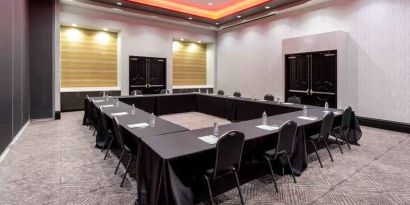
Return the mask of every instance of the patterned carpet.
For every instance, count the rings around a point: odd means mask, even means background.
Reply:
[[[62,113],[62,120],[31,123],[17,142],[11,146],[8,154],[0,164],[0,204],[133,204],[136,197],[136,191],[135,172],[128,176],[123,188],[119,187],[123,175],[124,167],[114,176],[114,172],[118,157],[116,153],[112,153],[107,160],[103,160],[103,153],[94,148],[94,138],[88,128],[81,126],[82,118],[82,112]],[[344,144],[345,155],[340,154],[336,146],[331,146],[335,161],[331,162],[325,150],[320,150],[320,155],[325,168],[321,169],[314,155],[310,155],[310,163],[308,169],[297,179],[298,183],[294,184],[289,176],[277,176],[280,192],[275,194],[273,184],[269,175],[241,186],[247,205],[284,204],[294,205],[303,204],[372,204],[410,204],[410,135],[371,128],[363,128],[363,136],[360,142],[361,146],[353,146],[350,152]],[[219,204],[227,205],[240,203],[235,189],[217,197]]]

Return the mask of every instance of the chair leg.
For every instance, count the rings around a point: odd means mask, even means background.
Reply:
[[[206,180],[208,188],[209,195],[210,199],[211,205],[214,205],[213,196],[211,187],[210,180],[205,174],[204,177]]]
[[[336,141],[341,152],[341,154],[344,154],[339,141],[337,136],[335,136]]]
[[[318,160],[320,164],[320,167],[323,168],[323,166],[320,159],[317,149],[317,148],[314,142],[313,141],[309,141],[313,144],[315,151],[315,152],[317,156]]]
[[[105,148],[109,142],[110,138],[108,135],[108,133],[105,140],[105,141],[102,148],[101,147],[101,151],[102,153],[105,149]]]
[[[287,157],[288,164],[290,168],[291,172],[294,182],[295,183],[297,183],[296,180],[294,173],[293,168],[288,155],[286,153],[286,159]]]
[[[236,169],[234,168],[233,170],[235,177],[237,185],[237,187],[239,194],[241,202],[241,205],[245,205],[244,204],[243,196],[241,191],[239,179]]]
[[[347,135],[346,137],[344,133],[340,134],[344,136],[343,137],[345,141],[348,146],[349,150],[351,150],[350,144],[348,140]]]
[[[131,155],[129,156],[130,158],[127,164],[126,170],[123,177],[120,187],[122,187],[128,172],[131,162],[133,158],[133,156]]]
[[[104,157],[104,161],[107,157],[108,153],[109,152],[114,139],[113,137],[112,137],[108,146],[107,149],[106,153]]]
[[[119,160],[118,164],[114,173],[115,174],[116,174],[121,163],[124,153],[124,152],[123,150]]]
[[[278,189],[275,178],[274,179],[274,174],[272,166],[269,158],[265,156],[266,161],[267,160],[271,173],[275,188],[276,192],[278,192]]]
[[[327,141],[327,139],[322,140],[325,142],[326,148],[328,152],[332,162],[334,161],[329,148]]]

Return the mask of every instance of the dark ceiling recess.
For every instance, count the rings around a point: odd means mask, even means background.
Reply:
[[[257,1],[262,3],[248,7],[242,7],[242,10],[226,15],[219,15],[224,17],[217,19],[203,17],[193,14],[194,12],[190,10],[185,12],[183,12],[172,10],[172,8],[168,9],[164,6],[154,6],[135,2],[131,0],[92,0],[92,1],[111,5],[120,8],[125,8],[152,14],[155,15],[162,15],[180,19],[187,22],[191,21],[214,26],[221,26],[238,21],[242,21],[258,15],[274,12],[281,8],[306,2],[306,0],[281,0]],[[236,6],[242,1],[236,0],[226,0],[222,1],[210,0],[169,0],[168,3],[171,2],[176,5],[180,4],[182,9],[186,6],[193,7],[191,8],[206,10],[206,12],[218,12],[218,9],[229,9]],[[210,9],[203,9],[208,5]],[[252,2],[251,0],[246,1]]]

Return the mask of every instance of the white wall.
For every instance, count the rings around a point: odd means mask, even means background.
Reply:
[[[217,41],[217,83],[218,89],[224,89],[228,94],[239,89],[245,96],[253,95],[261,97],[267,93],[272,93],[284,99],[284,74],[282,48],[282,39],[342,30],[348,33],[350,39],[349,48],[353,68],[357,69],[357,90],[352,89],[351,92],[357,92],[357,103],[355,110],[359,116],[405,122],[410,122],[410,93],[408,89],[410,85],[410,60],[408,56],[410,52],[410,25],[407,21],[410,17],[410,1],[406,0],[334,0],[323,4],[279,16],[265,19],[218,32]],[[343,105],[344,99],[340,99]]]
[[[215,43],[215,32],[165,23],[143,19],[95,10],[82,8],[70,5],[62,5],[60,16],[61,24],[68,24],[77,23],[79,27],[83,26],[100,29],[105,27],[119,31],[119,47],[120,53],[119,57],[121,88],[122,94],[125,95],[129,93],[129,55],[138,56],[161,57],[167,59],[167,87],[172,88],[172,49],[173,39],[182,37],[191,40],[201,40],[202,42]]]

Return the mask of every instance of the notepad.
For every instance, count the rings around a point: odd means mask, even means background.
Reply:
[[[313,116],[309,117],[307,116],[301,116],[297,117],[297,118],[305,120],[313,121],[319,119],[317,117]]]
[[[265,130],[272,131],[278,129],[279,129],[279,127],[274,125],[259,125],[255,127]]]
[[[92,101],[96,103],[100,102],[104,102],[106,100],[94,100]]]
[[[129,114],[126,112],[120,112],[116,113],[111,113],[112,116],[123,116]]]
[[[100,108],[113,107],[115,106],[111,104],[107,105],[104,105],[100,106]]]
[[[233,98],[237,96],[235,96],[228,96],[226,97]]]
[[[259,99],[256,101],[263,101],[261,102],[266,101],[268,101],[263,99]]]
[[[209,135],[207,136],[199,137],[197,138],[209,144],[216,144],[218,140],[218,137],[217,137],[213,135]]]
[[[284,102],[280,104],[290,105],[293,105],[295,103]]]
[[[130,128],[144,128],[149,126],[149,124],[147,123],[139,123],[135,124],[131,124],[127,126]]]

